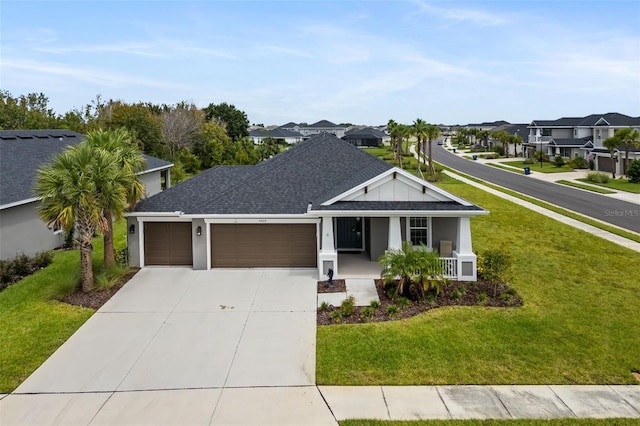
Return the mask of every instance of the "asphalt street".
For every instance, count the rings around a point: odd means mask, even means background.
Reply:
[[[547,202],[626,229],[640,233],[640,205],[611,198],[605,196],[539,180],[523,175],[512,173],[471,161],[455,155],[446,150],[441,145],[433,144],[433,159],[442,164],[464,173],[480,179]],[[534,164],[531,170],[535,170]]]

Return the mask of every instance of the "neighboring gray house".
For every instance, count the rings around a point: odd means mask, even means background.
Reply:
[[[306,139],[312,136],[323,132],[332,134],[341,139],[345,135],[346,127],[341,125],[337,125],[327,120],[321,120],[310,125],[301,125],[291,122],[279,127],[280,129],[284,129],[300,133]]]
[[[300,142],[303,140],[303,136],[298,132],[289,130],[282,128],[277,128],[269,130],[262,128],[258,129],[250,130],[249,137],[254,144],[262,144],[263,140],[267,138],[271,138],[277,141],[278,143],[292,145]]]
[[[390,140],[390,136],[379,130],[369,127],[364,128],[357,128],[347,131],[345,135],[341,138],[355,146],[362,147],[377,147],[389,142]]]
[[[470,218],[489,212],[385,162],[328,133],[321,133],[255,166],[216,166],[139,203],[133,212],[127,213],[130,265],[142,267],[153,265],[184,265],[200,270],[231,267],[294,267],[317,268],[319,275],[325,275],[330,267],[337,275],[349,273],[343,256],[358,256],[368,262],[376,262],[387,249],[399,249],[405,240],[438,251],[448,278],[474,281],[477,275],[476,256],[473,251]]]
[[[39,199],[35,197],[32,190],[38,169],[51,160],[53,156],[71,145],[75,145],[84,139],[84,135],[66,130],[0,130],[0,259],[10,259],[22,252],[31,255],[40,251],[53,249],[63,244],[64,236],[62,230],[51,230],[39,217],[37,211]],[[162,191],[162,179],[169,184],[170,179],[169,170],[171,163],[144,154],[147,164],[147,169],[139,174],[139,179],[145,186],[145,195],[150,196]]]
[[[579,156],[593,158],[595,163],[596,170],[610,172],[612,171],[611,154],[603,145],[604,140],[614,135],[617,130],[624,128],[632,128],[640,131],[640,117],[632,117],[618,113],[608,113],[604,114],[594,114],[584,117],[566,117],[555,120],[534,120],[529,126],[529,134],[528,139],[524,145],[531,156],[536,151],[541,150],[550,156],[560,155],[566,158],[573,158]],[[624,173],[624,150],[621,146],[614,154],[617,175]],[[636,149],[630,152],[630,161],[640,157],[640,150]]]

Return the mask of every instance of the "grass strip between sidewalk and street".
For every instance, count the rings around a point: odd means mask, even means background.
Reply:
[[[611,191],[601,188],[593,186],[588,185],[584,185],[573,181],[563,180],[559,180],[554,182],[556,183],[573,187],[590,191],[602,194],[613,194],[617,192]]]
[[[66,292],[80,276],[80,257],[78,249],[55,251],[53,262],[47,267],[23,279],[0,292],[0,346],[0,393],[10,393],[34,371],[80,327],[95,311],[91,309],[70,305],[58,301],[54,298]],[[94,271],[101,270],[103,254],[103,237],[93,239],[93,257]],[[125,247],[126,221],[122,220],[114,223],[114,243],[116,248]]]
[[[539,162],[531,164],[527,164],[522,161],[504,161],[503,164],[519,168],[529,167],[532,172],[551,173],[555,173],[572,172],[575,170],[567,166],[556,167],[552,162],[543,162],[541,167]]]
[[[502,165],[499,163],[484,163],[487,165],[507,171],[517,173],[523,175],[525,174],[524,170],[520,169],[516,169],[511,167],[507,167]]]
[[[492,184],[477,178],[438,163],[438,167],[456,174],[485,186],[531,203],[557,213],[579,221],[622,237],[640,243],[640,235],[625,230],[590,218],[588,217],[537,199],[519,193],[497,185]]]

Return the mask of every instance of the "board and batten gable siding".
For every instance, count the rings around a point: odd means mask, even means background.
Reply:
[[[422,188],[402,176],[398,175],[395,179],[390,177],[367,187],[363,188],[347,197],[344,201],[449,201],[449,199],[440,194],[428,190],[423,193]]]
[[[51,250],[64,244],[64,232],[55,233],[39,218],[37,208],[40,201],[35,201],[29,203],[1,210],[0,211],[0,259],[13,259],[18,253],[24,253],[30,256],[42,251]],[[16,253],[16,247],[21,249]]]

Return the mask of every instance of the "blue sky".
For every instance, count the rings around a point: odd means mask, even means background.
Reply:
[[[372,125],[386,123],[390,118],[408,123],[419,117],[431,123],[467,123],[503,119],[513,123],[608,112],[640,116],[640,1],[422,1],[70,1],[2,1],[0,8],[0,87],[15,95],[41,91],[49,97],[51,108],[60,113],[86,105],[100,93],[104,99],[173,104],[187,99],[202,107],[212,103],[228,102],[245,111],[251,123],[280,124],[291,121],[312,123],[321,119]]]

